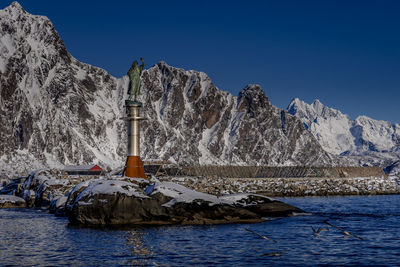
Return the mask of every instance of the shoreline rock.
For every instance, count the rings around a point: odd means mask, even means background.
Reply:
[[[10,195],[0,195],[0,208],[26,208],[26,203],[24,199],[16,196]]]
[[[295,207],[265,196],[250,194],[238,194],[220,197],[191,190],[175,183],[155,181],[152,185],[146,181],[141,181],[137,184],[128,181],[98,179],[84,185],[78,185],[79,194],[74,194],[74,189],[67,202],[67,213],[69,220],[72,224],[94,225],[156,225],[189,224],[195,225],[204,224],[247,223],[252,223],[264,221],[263,217],[289,216],[294,212],[298,213],[303,211]]]
[[[155,178],[151,181],[118,176],[93,176],[81,177],[69,176],[57,170],[42,170],[33,172],[26,178],[16,179],[1,189],[4,195],[0,195],[0,200],[8,198],[0,203],[0,208],[31,207],[46,209],[57,216],[68,216],[71,224],[97,226],[194,224],[252,223],[264,221],[263,217],[288,216],[304,211],[266,196],[276,196],[280,197],[297,196],[369,195],[380,194],[400,194],[400,182],[398,177],[393,177],[317,178],[313,177],[303,178],[223,178],[215,176],[210,177],[176,176],[164,176]],[[11,201],[15,197],[17,201]]]

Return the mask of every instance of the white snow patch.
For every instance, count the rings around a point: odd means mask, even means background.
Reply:
[[[151,193],[151,195],[158,193],[160,193],[166,196],[173,198],[172,200],[162,205],[169,208],[178,202],[190,203],[196,200],[201,200],[209,203],[209,205],[222,204],[232,204],[230,202],[220,199],[216,196],[211,195],[199,192],[192,190],[180,185],[170,182],[163,182],[157,181],[154,186],[154,188]]]
[[[0,203],[11,203],[24,202],[26,201],[22,198],[16,196],[10,195],[0,195]]]
[[[266,199],[270,201],[277,201],[276,199],[261,195],[255,194],[241,193],[237,193],[239,194],[232,194],[221,196],[219,198],[227,201],[231,201],[232,203],[237,202],[239,202],[244,199],[247,199],[250,195],[255,196]]]
[[[84,182],[78,185],[72,190],[70,194],[80,189],[75,188],[81,188],[87,184],[87,187],[79,194],[75,200],[75,202],[79,202],[81,205],[81,199],[86,196],[93,197],[94,195],[103,194],[108,195],[123,194],[127,196],[134,196],[140,198],[147,198],[149,197],[137,191],[138,185],[128,182],[124,181],[116,180],[96,179],[98,180],[92,180],[88,182]]]

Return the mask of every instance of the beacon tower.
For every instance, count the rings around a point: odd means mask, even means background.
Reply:
[[[127,120],[128,124],[128,139],[127,158],[124,171],[124,175],[128,177],[142,178],[146,178],[144,170],[143,163],[140,157],[140,121],[146,119],[140,116],[140,108],[142,107],[142,103],[137,101],[125,100],[125,105],[127,117],[122,119]]]

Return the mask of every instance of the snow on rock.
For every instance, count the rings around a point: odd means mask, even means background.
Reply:
[[[122,194],[128,196],[133,196],[139,198],[148,198],[139,188],[137,184],[125,181],[117,180],[99,179],[89,181],[89,183],[84,182],[84,185],[79,185],[76,187],[81,188],[86,185],[86,188],[75,198],[74,202],[81,204],[79,205],[86,204],[91,204],[94,196],[97,195],[111,195]],[[76,191],[75,187],[72,192]]]
[[[208,203],[209,206],[218,205],[245,206],[258,204],[268,202],[276,201],[277,200],[268,197],[254,194],[243,193],[226,195],[221,196],[217,196],[193,190],[179,184],[172,182],[163,181],[163,182],[157,181],[153,184],[146,188],[146,193],[151,196],[159,193],[173,199],[168,202],[162,205],[166,207],[171,207],[177,203],[181,202],[186,203],[191,203],[195,202]],[[248,200],[255,197],[261,201],[250,201]],[[182,178],[181,181],[185,181]]]
[[[53,199],[50,204],[49,210],[51,213],[55,213],[58,215],[63,215],[64,209],[65,209],[65,205],[68,199],[68,197],[66,196],[60,196],[53,198]]]
[[[26,180],[23,186],[24,189],[27,188],[42,186],[43,187],[58,185],[64,186],[69,184],[71,182],[67,179],[60,179],[60,177],[58,176],[54,176],[56,175],[53,171],[53,173],[49,170],[38,170],[31,172],[31,173]]]
[[[209,205],[222,204],[232,204],[234,202],[221,199],[216,196],[195,191],[187,188],[181,185],[171,182],[159,182],[159,181],[154,184],[152,192],[147,191],[150,195],[154,195],[160,193],[165,196],[173,198],[172,200],[167,203],[163,204],[163,206],[168,207],[172,206],[178,202],[191,203],[195,201],[201,201],[209,203]]]
[[[25,207],[26,205],[26,204],[25,200],[19,197],[11,195],[0,195],[0,208],[14,208]]]
[[[278,201],[273,201],[269,198],[252,194],[242,194],[241,196],[219,197],[191,190],[175,183],[157,181],[153,184],[145,183],[133,184],[127,181],[98,179],[90,182],[84,190],[78,193],[84,186],[68,197],[74,199],[71,205],[68,204],[67,214],[71,223],[91,225],[114,225],[129,224],[152,225],[175,224],[215,224],[239,222],[261,222],[265,216],[287,216],[295,212],[301,212],[301,210]]]
[[[247,198],[248,200],[250,196],[257,196],[257,197],[273,202],[271,201],[276,201],[276,199],[265,196],[260,195],[256,194],[242,193],[239,193],[235,194],[231,194],[227,195],[219,196],[219,199],[226,200],[224,201],[229,201],[236,204],[249,205],[254,205],[258,204],[257,202],[249,203],[246,202]]]
[[[393,163],[385,168],[385,172],[388,173],[389,177],[393,177],[400,178],[400,161],[397,161]]]
[[[21,198],[16,196],[10,195],[0,195],[0,203],[11,202],[9,203],[14,203],[23,201],[25,200]]]
[[[80,183],[84,180],[89,180],[94,178],[96,176],[84,176],[80,177],[70,176],[62,170],[49,170],[45,169],[31,172],[21,187],[21,191],[20,195],[24,197],[29,207],[34,207],[49,208],[52,212],[61,206],[60,201],[63,201],[65,196],[71,191],[76,184]],[[58,206],[56,205],[58,200]]]

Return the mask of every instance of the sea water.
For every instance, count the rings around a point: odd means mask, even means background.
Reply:
[[[104,266],[127,265],[135,266],[142,265],[153,266],[210,265],[233,266],[265,266],[272,265],[287,266],[346,265],[391,266],[400,265],[400,195],[385,196],[328,197],[282,198],[285,202],[300,208],[310,213],[293,217],[268,219],[264,223],[250,224],[237,224],[206,226],[168,226],[143,228],[107,229],[81,228],[69,225],[67,219],[58,217],[39,210],[29,209],[0,209],[0,265],[45,265]],[[361,238],[345,235],[339,230],[324,223],[325,220]],[[322,231],[318,236],[314,236],[312,227],[316,229],[326,227],[330,231]]]

